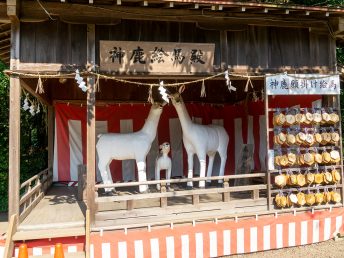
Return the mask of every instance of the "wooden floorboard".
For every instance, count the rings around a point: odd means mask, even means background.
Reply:
[[[126,210],[126,202],[119,202],[99,203],[98,210],[102,210],[96,214],[96,224],[94,228],[110,227],[117,228],[140,226],[157,223],[165,224],[170,222],[177,223],[181,223],[185,221],[188,223],[194,219],[201,220],[210,220],[219,217],[231,216],[234,214],[252,213],[266,210],[267,204],[266,198],[260,198],[254,201],[251,197],[251,193],[245,192],[239,194],[231,193],[230,202],[222,202],[222,194],[215,193],[200,195],[200,203],[196,205],[192,205],[192,196],[184,196],[168,197],[168,207],[160,208],[160,199],[134,200],[133,210]],[[47,194],[38,204],[19,226],[15,238],[23,240],[31,238],[35,235],[35,239],[68,236],[85,235],[85,217],[86,207],[84,203],[77,201],[76,197],[77,191],[76,187],[68,187],[54,186],[49,189]],[[70,228],[78,229],[75,232],[67,230]]]
[[[69,227],[84,225],[85,221],[85,216],[86,206],[83,202],[77,201],[76,196],[76,187],[70,187],[54,186],[56,187],[51,187],[46,195],[37,205],[32,211],[24,220],[19,227],[20,230],[26,229],[30,230],[35,229],[43,229],[52,225],[56,227],[63,227],[64,224]]]

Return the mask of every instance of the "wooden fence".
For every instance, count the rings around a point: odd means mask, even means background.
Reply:
[[[21,184],[20,189],[21,196],[20,197],[20,207],[19,222],[22,222],[44,196],[47,190],[52,183],[52,170],[48,168],[42,171],[36,175],[27,180]]]
[[[252,174],[235,175],[225,176],[208,177],[198,178],[188,178],[164,180],[160,180],[141,182],[117,183],[109,185],[100,184],[95,186],[96,190],[112,187],[118,188],[125,187],[132,187],[142,185],[155,185],[160,184],[160,192],[152,193],[146,193],[130,195],[106,196],[100,196],[96,197],[96,203],[109,202],[127,202],[127,210],[132,210],[134,201],[147,199],[160,198],[160,207],[166,207],[168,198],[174,197],[191,196],[192,198],[192,203],[195,205],[199,204],[199,199],[200,195],[211,194],[222,194],[222,202],[229,202],[231,198],[231,193],[246,192],[251,192],[251,198],[255,200],[259,198],[259,191],[268,189],[266,184],[251,184],[239,186],[230,186],[230,180],[243,179],[262,178],[266,177],[266,173],[254,173]],[[223,182],[222,187],[213,188],[195,189],[189,190],[185,189],[177,191],[167,191],[167,184],[180,184],[192,181],[192,182],[203,181],[206,180],[222,180]]]

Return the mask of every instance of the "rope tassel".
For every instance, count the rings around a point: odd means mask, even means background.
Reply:
[[[100,76],[98,73],[97,78],[95,85],[95,92],[100,92],[100,88],[99,81]]]
[[[35,92],[41,94],[45,93],[44,92],[44,90],[42,80],[40,74],[39,76]]]
[[[206,97],[206,93],[205,82],[203,79],[202,84],[200,97]]]
[[[247,80],[245,88],[245,92],[248,92],[248,87],[250,83],[252,90],[254,88],[252,82],[250,78],[250,76],[248,76],[248,80]]]
[[[150,85],[148,96],[147,102],[153,103],[154,99],[153,101],[152,93],[152,89],[153,85]]]

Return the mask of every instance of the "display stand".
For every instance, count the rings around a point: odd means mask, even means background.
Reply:
[[[342,134],[340,108],[340,95],[339,79],[337,75],[332,76],[306,75],[297,75],[289,76],[285,74],[265,78],[265,106],[267,147],[266,154],[267,171],[266,175],[268,210],[289,209],[306,209],[314,207],[342,206],[344,197],[342,147]],[[281,95],[293,97],[297,95],[301,98],[317,94],[322,100],[322,106],[315,108],[299,102],[303,108],[290,107],[286,108],[271,107],[271,99],[273,95]],[[307,202],[300,206],[302,194]],[[319,202],[324,195],[324,202]],[[330,200],[326,201],[326,196],[329,196]],[[318,179],[312,181],[312,177]],[[298,201],[293,203],[291,199]]]

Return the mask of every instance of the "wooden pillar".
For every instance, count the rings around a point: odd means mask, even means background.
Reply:
[[[53,164],[54,140],[54,119],[55,121],[54,107],[52,106],[48,106],[48,147],[48,167],[50,174],[52,171]]]
[[[10,99],[9,110],[10,108],[9,117],[9,184],[8,188],[9,192],[8,199],[9,205],[8,209],[8,213],[9,217],[15,214],[19,215],[19,190],[20,184],[20,103],[21,91],[20,82],[19,78],[10,77]]]
[[[267,185],[267,207],[269,211],[272,209],[272,205],[271,186],[271,175],[268,162],[269,156],[270,140],[269,135],[270,137],[269,126],[269,96],[267,93],[267,86],[265,82],[264,83],[264,92],[265,96],[264,100],[265,112],[266,134],[266,141],[267,145],[265,162],[266,166],[266,179],[265,181]]]
[[[16,213],[19,217],[19,201],[20,179],[20,124],[21,92],[20,78],[11,75],[10,80],[10,87],[9,120],[9,184],[8,188],[9,192],[8,199],[8,214],[9,218]],[[10,69],[15,71],[18,67],[19,60],[20,38],[20,23],[16,16],[16,7],[14,2],[13,5],[8,5],[8,14],[12,22],[11,25],[11,52]]]
[[[95,156],[96,158],[95,147],[95,97],[95,79],[92,75],[87,78],[87,88],[88,86],[87,95],[87,206],[90,211],[90,225],[94,224],[96,208],[95,199],[95,179],[96,163]],[[95,25],[87,25],[87,52],[88,62],[87,66],[91,68],[94,64],[95,56]]]
[[[228,47],[227,36],[227,32],[228,31],[222,30],[220,32],[220,39],[221,57],[221,71],[224,71],[228,69]]]

